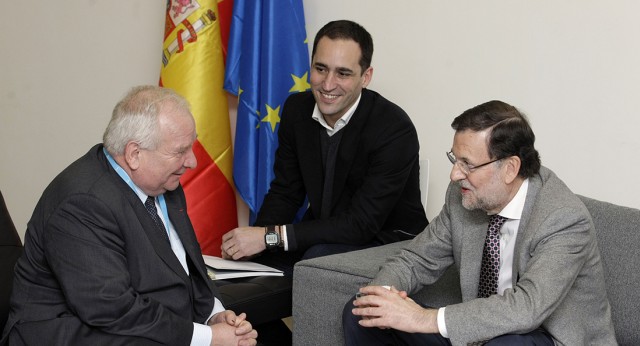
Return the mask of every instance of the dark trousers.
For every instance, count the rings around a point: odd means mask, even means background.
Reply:
[[[411,333],[404,332],[391,329],[381,329],[373,327],[363,327],[358,324],[360,317],[352,314],[354,296],[345,306],[342,315],[345,345],[350,346],[363,345],[361,346],[378,345],[451,345],[449,339],[443,337],[439,334]],[[500,336],[488,341],[485,345],[492,346],[523,345],[543,345],[553,346],[554,342],[548,333],[540,328],[529,333],[523,334],[509,334]]]

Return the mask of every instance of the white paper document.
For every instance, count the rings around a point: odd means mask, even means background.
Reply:
[[[210,277],[214,280],[228,279],[244,277],[259,276],[283,276],[283,272],[274,268],[254,262],[246,261],[238,261],[228,260],[218,257],[206,255],[203,255],[204,262],[208,268]]]

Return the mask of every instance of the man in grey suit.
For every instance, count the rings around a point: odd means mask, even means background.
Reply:
[[[224,309],[210,280],[189,217],[179,177],[198,163],[191,148],[196,138],[195,123],[186,100],[170,90],[154,86],[135,87],[117,104],[104,135],[104,143],[95,146],[56,177],[44,192],[35,209],[26,231],[24,253],[16,265],[10,315],[3,336],[14,345],[255,345],[257,334],[243,313],[239,315]]]
[[[516,108],[500,101],[491,101],[467,110],[453,121],[452,126],[455,131],[452,150],[447,155],[453,166],[444,207],[436,219],[397,255],[389,259],[369,286],[360,289],[358,298],[345,304],[343,323],[347,345],[404,344],[422,344],[463,345],[477,342],[492,345],[554,345],[616,345],[609,304],[605,289],[603,269],[591,217],[582,203],[554,173],[541,165],[538,153],[534,147],[535,136],[526,119]],[[420,305],[407,296],[424,286],[434,283],[451,264],[459,270],[463,302],[436,309]],[[488,227],[490,219],[501,222]]]

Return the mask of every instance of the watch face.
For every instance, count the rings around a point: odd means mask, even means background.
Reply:
[[[273,233],[268,233],[265,238],[267,244],[276,244],[279,242],[277,234]]]

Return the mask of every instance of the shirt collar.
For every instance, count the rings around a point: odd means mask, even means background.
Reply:
[[[527,192],[528,190],[529,180],[527,177],[523,182],[515,196],[513,198],[498,214],[507,218],[515,220],[520,220],[522,215],[526,199]]]
[[[339,131],[347,125],[358,106],[361,98],[361,93],[356,101],[335,124],[333,128],[328,125],[321,113],[317,104],[315,105],[313,113],[312,118],[321,124],[326,130],[328,135],[331,136]]]
[[[107,151],[106,148],[103,148],[103,151],[108,161],[112,167],[120,177],[122,179],[123,179],[136,194],[140,198],[143,203],[145,202],[148,196],[135,184],[129,176],[124,170]]]

